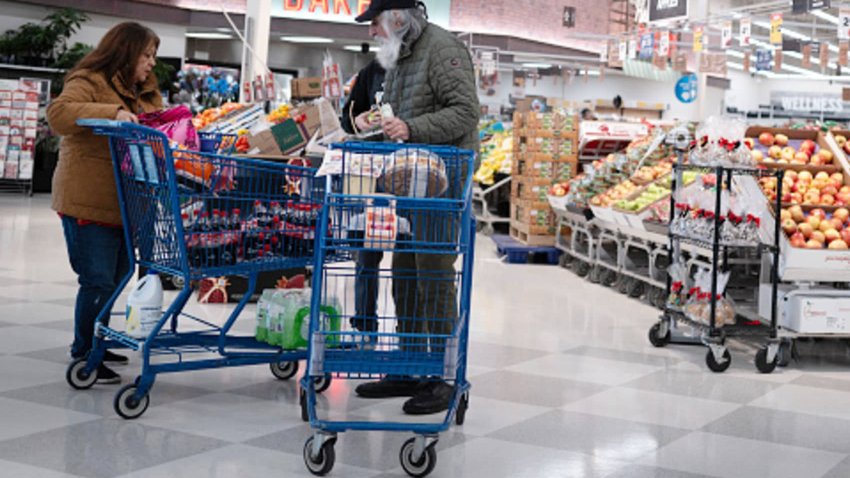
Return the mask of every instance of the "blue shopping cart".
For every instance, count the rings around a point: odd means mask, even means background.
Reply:
[[[135,124],[105,120],[79,120],[80,125],[92,128],[96,134],[108,136],[131,269],[97,318],[93,348],[89,355],[70,364],[65,378],[76,389],[89,389],[96,381],[96,371],[108,348],[128,348],[142,353],[142,372],[135,382],[119,389],[114,401],[115,412],[128,420],[143,415],[149,404],[149,394],[157,374],[213,368],[269,363],[274,377],[286,380],[297,374],[299,360],[307,359],[307,350],[283,350],[278,346],[260,342],[254,337],[229,333],[253,294],[259,272],[309,266],[314,263],[316,228],[325,193],[324,183],[315,179],[315,169],[217,154],[171,149],[167,137],[159,131]],[[162,274],[180,277],[184,285],[147,337],[137,339],[107,325],[112,314],[112,307],[130,280],[137,265]],[[192,292],[191,282],[223,276],[242,276],[248,278],[248,290],[222,326],[182,312]],[[202,138],[209,150],[228,150],[224,135]],[[330,386],[330,374],[311,382],[319,392]],[[187,320],[195,327],[185,330],[177,325]]]
[[[326,156],[324,161],[338,161],[337,167],[324,163],[322,167],[333,172],[320,221],[314,269],[308,366],[301,387],[302,418],[316,430],[304,445],[303,454],[308,471],[321,476],[333,469],[337,434],[349,430],[382,430],[414,433],[401,447],[400,462],[410,476],[426,476],[436,465],[435,447],[439,433],[447,430],[453,420],[459,425],[464,422],[469,397],[466,367],[475,230],[471,206],[471,188],[474,153],[452,147],[375,143],[346,143],[334,146],[336,152]],[[377,379],[388,376],[408,378],[417,381],[444,382],[453,389],[446,417],[437,423],[378,422],[319,419],[314,379],[328,374],[344,379]],[[371,253],[392,253],[392,268],[365,268],[338,259]],[[330,327],[315,308],[331,301],[338,304],[343,319],[354,327],[342,330]],[[357,306],[358,296],[371,287],[378,306],[374,316],[364,316]],[[354,285],[359,280],[371,281],[371,285],[359,288]],[[337,347],[338,342],[352,346]]]

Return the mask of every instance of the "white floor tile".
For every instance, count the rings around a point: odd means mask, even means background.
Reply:
[[[0,317],[4,322],[22,325],[36,325],[41,323],[54,322],[64,319],[68,321],[68,330],[73,330],[74,309],[73,307],[40,302],[18,302],[10,304],[4,304],[0,305]]]
[[[81,413],[65,409],[41,405],[0,397],[0,421],[3,425],[0,429],[0,441],[16,438],[31,434],[102,418],[97,415]]]
[[[785,385],[749,403],[753,406],[838,418],[846,420],[850,419],[850,393],[824,389],[794,385]]]
[[[73,286],[49,283],[39,283],[37,284],[29,284],[10,286],[0,288],[0,297],[14,299],[24,299],[28,301],[45,301],[68,298],[75,298],[79,288]]]
[[[65,372],[67,367],[63,365],[44,361],[9,355],[1,356],[0,357],[0,392],[55,382],[60,382],[65,380]]]
[[[70,347],[74,338],[72,324],[67,332],[47,328],[24,326],[18,326],[6,327],[0,335],[0,349],[9,354],[16,354],[66,346]]]
[[[4,476],[19,478],[79,478],[75,475],[71,475],[33,466],[23,464],[5,460],[0,460],[0,467],[3,471]]]
[[[660,367],[566,354],[553,354],[542,358],[529,361],[506,368],[512,371],[555,377],[606,385],[619,385],[657,371]]]

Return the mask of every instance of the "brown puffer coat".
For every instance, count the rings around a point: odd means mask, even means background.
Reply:
[[[155,75],[151,74],[136,96],[124,86],[117,75],[108,81],[103,74],[82,69],[67,78],[61,95],[52,102],[47,111],[47,119],[52,130],[62,137],[58,164],[53,179],[52,208],[60,213],[85,220],[108,224],[122,224],[107,137],[93,135],[90,129],[77,126],[76,120],[86,118],[115,119],[118,111],[122,108],[135,114],[162,109],[162,100]]]

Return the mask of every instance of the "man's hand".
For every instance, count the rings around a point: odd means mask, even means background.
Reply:
[[[120,121],[126,122],[139,123],[139,121],[136,115],[129,112],[121,108],[116,115],[115,120]]]
[[[380,121],[376,118],[379,118],[370,111],[366,111],[358,115],[355,119],[355,125],[357,130],[361,132],[370,131],[376,129],[380,125]]]
[[[410,133],[408,125],[404,121],[397,118],[392,118],[383,122],[383,131],[386,136],[395,141],[406,141],[410,139]]]

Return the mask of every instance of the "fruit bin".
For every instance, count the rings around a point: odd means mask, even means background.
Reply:
[[[830,173],[838,172],[842,169],[837,163],[836,157],[838,151],[827,140],[825,135],[818,131],[799,130],[753,126],[747,129],[745,134],[746,138],[751,139],[753,152],[761,153],[764,157],[763,161],[755,160],[765,167],[799,171],[806,170],[815,172],[824,171]],[[823,159],[826,164],[810,163],[814,158],[815,154],[809,154],[804,164],[796,164],[791,161],[802,161],[802,157],[795,159],[794,155],[783,158],[773,158],[772,161],[768,161],[771,146],[778,147],[781,156],[783,148],[793,148],[795,153],[800,153],[804,142],[812,142],[816,149],[812,153],[828,152],[829,156]],[[788,142],[775,143],[777,136],[784,136]],[[763,143],[763,139],[773,139]],[[788,163],[779,163],[780,159]]]

